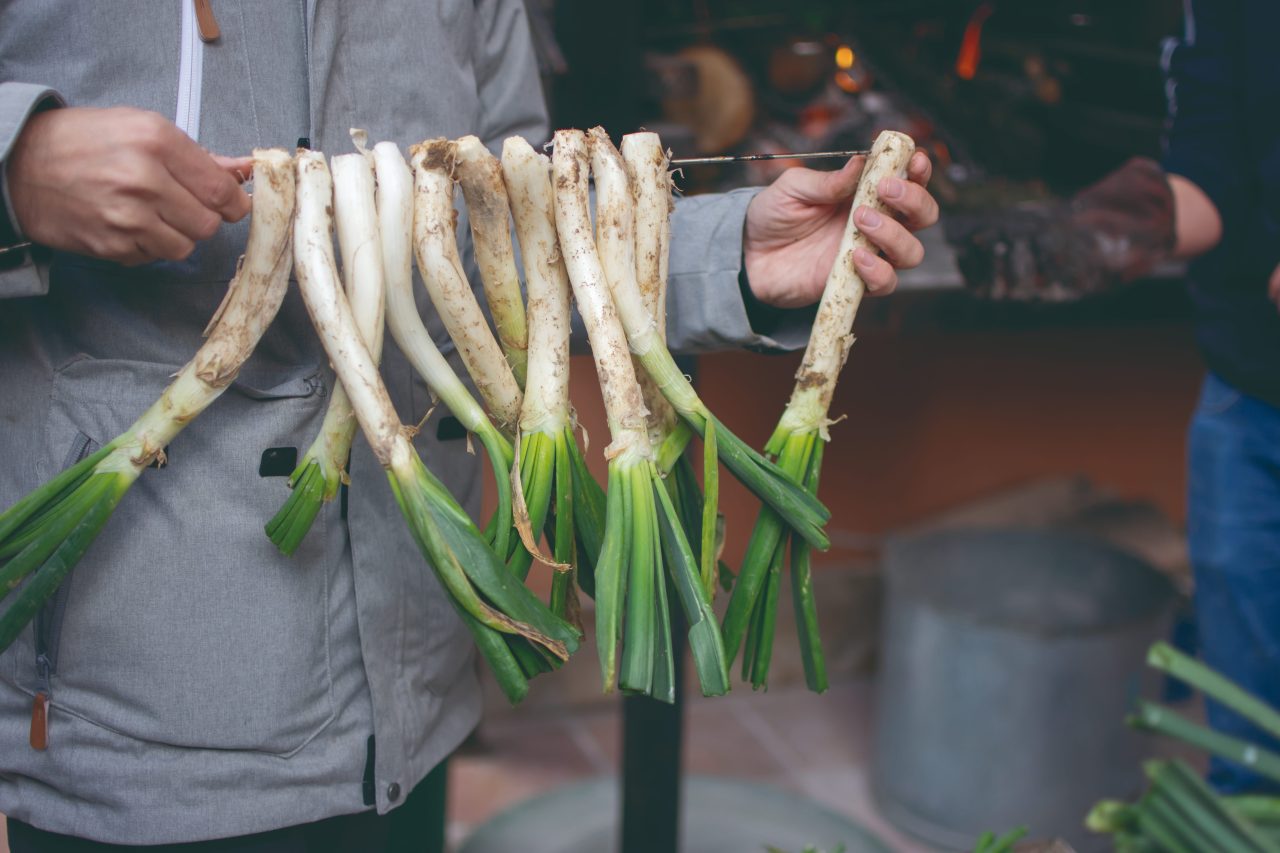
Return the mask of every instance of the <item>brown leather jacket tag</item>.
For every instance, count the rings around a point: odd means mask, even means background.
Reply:
[[[48,694],[44,692],[38,692],[33,701],[29,740],[31,748],[40,751],[46,750],[48,746],[49,729],[48,716],[50,701]]]
[[[195,10],[198,28],[201,40],[206,43],[213,42],[220,38],[220,29],[212,8],[211,0],[194,0]]]

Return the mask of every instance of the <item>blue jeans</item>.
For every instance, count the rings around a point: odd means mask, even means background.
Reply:
[[[1190,430],[1188,527],[1190,554],[1195,573],[1195,605],[1202,655],[1205,662],[1274,706],[1280,706],[1280,409],[1244,394],[1211,373],[1205,380]],[[1209,780],[1222,793],[1280,790],[1279,786],[1234,763],[1214,759]],[[1280,745],[1232,712],[1210,702],[1206,708],[1211,727],[1280,750]]]

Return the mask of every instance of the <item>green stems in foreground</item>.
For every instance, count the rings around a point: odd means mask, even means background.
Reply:
[[[349,403],[345,404],[347,424],[331,423],[331,413],[343,412],[344,406],[331,403],[322,427],[321,434],[308,449],[288,480],[290,494],[281,508],[265,527],[266,535],[284,555],[293,555],[309,531],[322,506],[336,497],[342,484],[347,480],[346,461],[356,424],[350,412]],[[339,384],[334,391],[335,398],[341,394],[345,403],[345,394]]]
[[[31,578],[0,617],[0,651],[8,647],[60,584],[92,543],[123,496],[137,478],[141,469],[133,466],[121,466],[117,443],[113,442],[64,472],[26,497],[0,517],[0,559],[5,560],[0,572],[0,600],[4,600],[25,578]]]
[[[766,687],[773,645],[782,569],[789,553],[790,558],[792,599],[807,687],[816,692],[824,692],[828,685],[812,583],[810,542],[791,534],[782,519],[767,506],[761,508],[733,589],[722,627],[727,652],[731,662],[746,641],[741,677],[750,681],[755,689]],[[770,441],[767,451],[776,454],[778,467],[810,494],[816,494],[826,442],[818,430],[786,434],[780,429]]]
[[[689,626],[689,644],[704,695],[721,695],[729,690],[727,660],[711,606],[680,515],[652,461],[614,460],[610,465],[604,540],[595,575],[597,643],[606,691],[612,688],[615,680],[624,691],[645,694],[667,702],[674,700],[674,678],[668,602],[668,586],[678,597]],[[621,639],[622,646],[620,667],[618,646]]]
[[[1129,724],[1137,729],[1166,735],[1203,749],[1213,754],[1243,765],[1273,780],[1280,781],[1280,754],[1262,748],[1241,739],[1224,734],[1192,722],[1173,711],[1157,704],[1143,701],[1138,704],[1137,712],[1128,719]]]
[[[430,472],[412,450],[390,466],[387,472],[397,501],[422,552],[441,581],[491,667],[508,700],[516,704],[527,692],[527,680],[539,673],[559,666],[579,646],[579,630],[550,612],[505,566],[446,488]]]
[[[801,537],[820,550],[826,550],[830,544],[823,528],[831,514],[820,501],[783,472],[780,467],[742,441],[714,416],[700,399],[665,347],[653,346],[636,356],[689,428],[706,442],[709,430],[713,435],[717,456],[736,478]],[[687,443],[689,433],[677,430],[672,440],[659,449],[659,459],[665,462],[674,459],[684,448],[679,442]]]
[[[575,531],[575,513],[578,505],[593,500],[594,496],[577,494],[580,484],[574,476],[575,465],[580,458],[572,428],[567,426],[557,432],[534,432],[521,436],[518,463],[518,479],[513,473],[513,482],[521,487],[514,504],[514,522],[523,544],[515,543],[508,561],[509,566],[522,581],[527,575],[534,556],[551,565],[554,571],[550,601],[552,612],[576,625],[580,622],[576,579],[577,545]],[[538,540],[545,529],[553,550],[549,556],[542,554],[538,547]]]
[[[1157,642],[1148,652],[1147,663],[1155,669],[1162,671],[1199,690],[1219,703],[1235,711],[1274,737],[1280,738],[1280,712],[1201,662],[1181,653],[1167,643]]]
[[[1181,760],[1149,762],[1145,767],[1150,787],[1135,804],[1107,800],[1094,805],[1085,822],[1090,831],[1112,834],[1118,851],[1211,851],[1225,853],[1276,853],[1280,846],[1274,827],[1280,824],[1280,803],[1269,797],[1224,798],[1213,792],[1200,776]],[[1136,713],[1127,719],[1130,727],[1166,735],[1240,764],[1272,779],[1280,780],[1280,755],[1196,724],[1159,705],[1139,701]],[[1193,685],[1260,723],[1272,713],[1268,707],[1208,667],[1159,642],[1150,649],[1147,663]]]
[[[973,853],[1010,853],[1018,841],[1028,833],[1027,827],[1021,826],[997,837],[994,832],[989,831],[983,834],[974,846]]]
[[[605,491],[593,477],[577,444],[573,442],[569,446],[571,465],[570,471],[574,498],[574,522],[573,531],[576,543],[575,579],[580,589],[594,600],[596,593],[596,567],[603,549],[606,528],[607,500]],[[559,548],[559,537],[553,540],[554,547]],[[550,532],[555,536],[559,528]]]
[[[1093,832],[1113,834],[1117,850],[1170,851],[1229,853],[1274,853],[1280,846],[1244,815],[1232,808],[1229,800],[1216,795],[1194,771],[1181,760],[1149,762],[1145,767],[1150,787],[1137,802],[1131,805],[1117,801],[1102,801],[1093,807],[1084,823]]]

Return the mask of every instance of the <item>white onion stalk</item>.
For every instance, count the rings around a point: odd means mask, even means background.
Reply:
[[[512,498],[507,474],[515,458],[511,442],[499,431],[439,350],[423,323],[414,297],[412,267],[413,261],[412,238],[414,179],[398,147],[392,142],[380,142],[373,150],[378,186],[377,203],[382,239],[389,327],[396,343],[409,361],[426,382],[432,394],[444,403],[465,429],[478,437],[489,458],[497,485],[497,508],[486,530],[496,553],[506,557],[513,545]]]
[[[497,332],[497,336],[518,384],[523,387],[526,380],[528,339],[525,311],[512,245],[508,196],[500,163],[476,136],[464,136],[454,142],[456,158],[456,178],[465,198],[477,264],[481,275],[486,298]]]
[[[823,294],[790,401],[765,449],[791,478],[816,496],[825,444],[829,439],[829,410],[839,374],[854,342],[853,323],[866,288],[854,265],[854,253],[859,247],[874,252],[875,248],[857,228],[853,215],[861,205],[885,214],[886,208],[878,197],[877,186],[886,177],[904,178],[915,147],[910,136],[887,130],[877,137],[860,177],[845,230]],[[723,623],[726,646],[732,659],[745,638],[743,674],[757,689],[766,685],[773,643],[782,567],[789,550],[793,602],[807,684],[813,691],[822,692],[828,687],[811,578],[809,544],[787,534],[781,519],[767,508],[761,508]]]
[[[505,433],[514,434],[521,407],[520,388],[491,330],[464,272],[458,252],[455,230],[454,189],[453,179],[455,160],[453,143],[438,138],[414,146],[409,150],[415,181],[414,204],[414,240],[419,268],[430,296],[490,412]]]
[[[575,437],[569,397],[571,310],[570,284],[557,236],[549,160],[518,136],[505,140],[501,164],[521,249],[527,290],[529,334],[528,374],[519,427],[519,459],[511,474],[517,526],[526,545],[526,554],[537,553],[537,541],[545,527],[552,541],[553,554],[538,558],[556,568],[551,593],[552,610],[574,621],[577,617],[576,582],[580,574],[590,593],[594,591],[594,564],[599,555],[606,501],[603,491],[588,472]]]
[[[223,301],[206,330],[207,340],[152,405],[130,428],[90,456],[27,495],[0,516],[0,599],[10,594],[27,575],[32,576],[0,618],[0,652],[9,645],[90,546],[125,493],[148,465],[165,463],[165,447],[230,385],[277,313],[287,288],[291,262],[289,225],[294,206],[294,182],[291,158],[281,150],[254,151],[254,190],[248,245]]]
[[[653,317],[659,338],[666,343],[666,299],[670,235],[670,213],[673,205],[667,155],[656,132],[639,132],[624,136],[619,149],[627,172],[635,202],[635,255],[637,284],[648,312]],[[680,423],[674,410],[647,372],[637,368],[646,406],[649,411],[650,435],[654,447],[660,447]]]
[[[334,213],[345,288],[357,326],[376,364],[381,358],[384,327],[384,273],[375,197],[375,180],[371,158],[363,152],[334,156],[331,162],[334,190]],[[285,555],[293,554],[309,531],[322,505],[334,498],[347,478],[346,470],[351,447],[358,426],[344,385],[336,382],[318,435],[290,476],[289,486],[292,490],[285,504],[266,526],[267,535]],[[363,132],[353,132],[359,146],[363,147]]]
[[[690,640],[705,694],[724,693],[728,688],[727,668],[714,618],[701,595],[698,571],[677,515],[655,465],[648,434],[647,413],[619,319],[610,295],[612,277],[630,276],[634,284],[634,235],[630,228],[630,195],[624,180],[625,200],[598,195],[598,230],[593,243],[588,201],[588,149],[585,135],[579,131],[559,131],[555,134],[553,164],[554,206],[559,239],[574,295],[587,329],[604,400],[612,440],[604,453],[609,461],[605,534],[595,573],[597,643],[606,691],[612,689],[615,678],[622,689],[669,701],[674,697],[669,616],[663,567],[667,567],[690,622]],[[621,667],[616,662],[619,638],[623,640]]]
[[[666,342],[666,300],[670,239],[670,213],[674,207],[668,157],[657,134],[649,131],[624,135],[620,150],[635,201],[636,242],[635,256],[637,284],[647,310],[653,318],[660,340]],[[699,563],[703,587],[709,601],[714,599],[719,573],[719,552],[722,545],[723,524],[718,511],[719,480],[718,451],[714,427],[706,433],[703,451],[703,480],[700,486],[689,454],[659,454],[659,469],[667,478],[668,489],[679,512]],[[641,386],[649,413],[650,439],[657,448],[682,448],[688,443],[690,428],[677,414],[647,371],[640,369]]]
[[[297,157],[298,209],[293,237],[299,284],[311,319],[339,378],[348,391],[356,417],[376,458],[386,471],[398,503],[419,546],[491,666],[510,701],[516,702],[527,692],[527,677],[517,647],[530,657],[549,656],[562,661],[579,643],[576,629],[556,617],[511,574],[444,486],[428,471],[407,436],[410,431],[401,424],[372,359],[359,334],[337,276],[330,233],[331,180],[322,154],[303,151]]]
[[[822,528],[830,514],[815,498],[789,479],[771,462],[743,442],[718,421],[702,401],[667,349],[636,282],[633,276],[610,281],[614,303],[622,321],[631,350],[684,421],[699,435],[736,477],[758,497],[782,516],[788,524],[816,547],[824,549],[830,545]],[[626,186],[627,179],[622,162],[602,128],[590,130],[592,144],[608,154],[599,158],[599,168],[595,173],[597,192],[605,185]],[[659,450],[663,468],[684,450],[683,441],[669,441]]]

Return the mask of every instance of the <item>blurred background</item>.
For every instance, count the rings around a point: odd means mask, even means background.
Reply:
[[[600,693],[595,660],[584,654],[512,711],[493,690],[484,725],[450,767],[449,836],[467,852],[499,850],[514,837],[558,838],[528,850],[606,849],[617,840],[619,776],[682,801],[683,850],[782,850],[964,850],[980,831],[1030,822],[1033,836],[1066,838],[1080,850],[1099,848],[1079,824],[1090,802],[1138,792],[1140,750],[1121,732],[1126,700],[1139,690],[1164,690],[1139,674],[1145,644],[1187,628],[1177,617],[1186,591],[1184,440],[1203,370],[1195,350],[1180,267],[1165,265],[1121,286],[1039,262],[1009,279],[974,260],[974,236],[1030,209],[1047,216],[1132,156],[1159,157],[1166,107],[1161,57],[1182,24],[1178,0],[789,0],[657,0],[647,4],[529,0],[554,127],[603,125],[615,138],[641,127],[659,132],[675,156],[865,149],[882,128],[905,130],[931,155],[943,222],[923,235],[927,258],[889,297],[864,302],[856,323],[857,339],[831,411],[838,416],[820,496],[832,510],[832,550],[816,557],[821,626],[834,687],[823,697],[806,691],[788,606],[783,607],[768,693],[738,683],[726,699],[702,700],[694,686],[672,718],[654,720]],[[754,446],[763,446],[789,394],[800,354],[730,352],[696,359],[697,384],[710,408]],[[794,161],[687,168],[676,182],[687,195],[767,183]],[[723,479],[727,563],[737,564],[754,521],[755,504],[733,480]],[[591,361],[574,361],[574,402],[593,442],[607,435]],[[527,829],[564,812],[599,814],[601,836],[581,843]],[[812,828],[803,842],[751,799],[753,789]],[[747,848],[726,827],[767,826]],[[713,786],[718,780],[746,784],[732,797]],[[929,588],[958,591],[951,599],[930,600]],[[632,837],[625,850],[660,850]],[[684,771],[683,786],[669,775],[672,760]],[[983,620],[1001,631],[970,633]],[[901,579],[925,576],[924,591]]]

